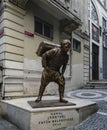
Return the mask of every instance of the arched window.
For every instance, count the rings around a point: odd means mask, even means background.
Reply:
[[[92,1],[91,1],[90,5],[91,3],[91,11],[90,9],[91,13],[90,11],[91,17],[90,15],[91,20],[92,32],[92,39],[98,43],[99,43],[100,38],[99,40],[100,32],[99,26],[96,25],[99,25],[98,15],[95,7]]]
[[[91,1],[91,18],[94,23],[99,24],[97,12],[95,7],[93,3]]]

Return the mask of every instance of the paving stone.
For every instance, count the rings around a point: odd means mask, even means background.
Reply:
[[[107,130],[107,100],[104,99],[107,99],[107,97],[106,93],[103,94],[102,92],[104,91],[100,92],[102,93],[103,98],[101,97],[102,100],[96,100],[96,96],[95,99],[93,98],[94,101],[95,100],[99,107],[99,108],[98,112],[92,115],[88,118],[78,125],[74,127],[70,127],[65,129],[68,130]],[[76,92],[74,93],[73,94],[74,98],[75,97],[75,93],[77,97],[77,92]],[[92,100],[91,97],[89,99]],[[91,96],[91,94],[89,95]],[[94,91],[95,93],[95,90]],[[72,94],[71,95],[72,97]]]
[[[0,118],[0,130],[21,130],[19,129],[11,123],[7,121],[4,119]]]
[[[100,100],[107,99],[107,90],[103,89],[105,90],[93,89],[87,89],[89,90],[83,89],[79,89],[77,90],[68,92],[67,94],[66,92],[66,96],[70,98],[76,98],[85,99],[96,100],[94,101]]]
[[[104,116],[100,114],[96,113],[94,114],[80,124],[74,127],[75,128],[69,128],[65,130],[107,130],[107,116]]]
[[[99,112],[102,112],[107,113],[107,101],[98,101],[97,103],[99,107]]]

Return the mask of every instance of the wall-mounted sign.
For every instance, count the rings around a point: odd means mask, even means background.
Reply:
[[[4,31],[4,29],[1,29],[0,32],[0,36],[3,35]]]
[[[34,34],[30,32],[26,31],[25,30],[25,35],[30,37],[34,37]]]

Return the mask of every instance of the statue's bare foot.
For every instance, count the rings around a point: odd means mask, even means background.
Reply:
[[[60,99],[60,102],[64,103],[68,103],[68,101],[63,99]]]
[[[42,99],[38,97],[35,101],[36,102],[40,102],[41,100]]]

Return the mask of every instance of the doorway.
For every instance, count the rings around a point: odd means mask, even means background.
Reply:
[[[98,80],[99,78],[99,47],[97,45],[93,44],[92,45],[92,80]]]
[[[107,79],[107,48],[104,47],[103,50],[103,79]]]

